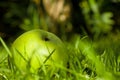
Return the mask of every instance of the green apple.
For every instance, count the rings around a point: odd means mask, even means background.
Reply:
[[[50,66],[54,67],[56,65],[54,64],[59,64],[61,67],[61,65],[64,66],[66,65],[68,57],[67,57],[68,55],[66,53],[65,47],[62,41],[55,35],[49,32],[38,29],[34,29],[36,30],[32,30],[24,33],[14,41],[12,45],[12,49],[13,53],[12,54],[14,63],[19,70],[24,71],[29,70],[29,71],[34,73],[34,72],[38,71],[39,68],[43,65]]]

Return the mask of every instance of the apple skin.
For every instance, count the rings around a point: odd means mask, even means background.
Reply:
[[[35,73],[43,64],[46,65],[53,67],[54,67],[56,63],[63,66],[67,66],[66,65],[68,58],[67,56],[65,47],[62,41],[55,35],[49,32],[38,29],[34,29],[36,30],[32,30],[24,33],[20,36],[13,42],[12,47],[13,55],[12,53],[14,63],[19,70],[25,72],[25,71],[29,71],[33,73]],[[45,61],[48,58],[48,59],[45,63]],[[51,57],[50,55],[51,53]],[[49,56],[49,58],[47,57]]]

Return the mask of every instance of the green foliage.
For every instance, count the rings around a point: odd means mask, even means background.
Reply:
[[[112,12],[103,12],[101,13],[100,9],[102,6],[103,5],[98,5],[100,2],[98,4],[98,1],[92,0],[87,0],[89,1],[85,0],[84,1],[80,3],[80,8],[81,6],[82,10],[85,20],[87,27],[93,34],[94,32],[95,38],[98,38],[100,34],[102,34],[110,32],[112,30],[112,26],[114,23],[115,22],[111,19],[113,16]],[[105,2],[103,0],[102,2],[101,0],[101,4]]]
[[[34,4],[30,3],[30,4],[27,9],[27,13],[28,17],[24,18],[23,17],[23,22],[20,26],[20,28],[21,28],[26,31],[38,28],[40,28],[40,22],[41,18],[39,16],[37,9],[36,9]],[[44,24],[43,21],[42,24]],[[44,27],[45,27],[45,26],[44,25]]]
[[[0,15],[2,18],[0,24],[0,80],[116,80],[120,79],[120,40],[120,36],[119,25],[115,26],[113,25],[116,25],[117,20],[119,24],[119,15],[117,18],[113,16],[115,16],[116,12],[120,12],[115,10],[116,7],[110,5],[109,2],[113,3],[113,5],[117,4],[119,5],[120,0],[105,0],[107,1],[101,0],[77,0],[79,3],[79,8],[81,13],[82,11],[82,15],[77,15],[77,19],[72,18],[73,16],[70,17],[70,22],[69,20],[65,22],[61,23],[59,23],[56,21],[52,21],[52,19],[50,19],[50,16],[40,9],[38,9],[44,6],[37,6],[37,4],[33,2],[35,1],[39,1],[38,2],[41,0],[26,0],[22,1],[18,0],[18,2],[16,1],[11,0],[9,1],[1,1],[0,3],[0,7],[2,15],[3,16]],[[16,31],[12,31],[13,35],[8,35],[10,38],[4,39],[1,37],[4,33],[6,37],[6,31],[9,34],[14,27],[18,27],[17,28],[19,32],[26,31],[38,28],[49,31],[51,28],[51,31],[57,30],[59,34],[58,36],[63,36],[61,37],[64,41],[66,46],[69,59],[68,64],[66,67],[61,66],[58,64],[54,67],[53,68],[42,65],[38,73],[33,74],[28,71],[25,72],[27,73],[23,73],[19,70],[17,68],[13,62],[12,55],[11,57],[11,52],[9,49],[11,46],[8,44],[13,42],[11,40],[11,37],[13,41],[13,36],[17,34],[13,33],[18,31]],[[73,8],[73,12],[71,12],[72,14],[76,16],[75,13],[79,12],[77,8]],[[82,23],[78,24],[73,24],[72,20],[77,22],[78,18],[78,22],[81,22],[85,23],[86,24],[81,26]],[[92,41],[92,37],[88,37],[91,33],[94,38]],[[10,32],[6,27],[6,26],[10,27]],[[81,21],[81,17],[85,19],[85,21],[83,20]],[[115,27],[117,32],[113,32]],[[110,10],[106,10],[109,6]],[[77,34],[75,33],[80,33],[85,32],[81,34]],[[73,7],[77,5],[72,5]],[[112,12],[117,11],[114,13]],[[17,3],[20,2],[20,4]],[[68,37],[68,39],[65,38]],[[108,3],[107,5],[105,4]]]

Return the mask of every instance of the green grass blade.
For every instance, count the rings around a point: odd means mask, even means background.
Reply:
[[[11,58],[12,56],[12,55],[9,49],[1,37],[0,36],[0,40],[3,46],[8,53]]]

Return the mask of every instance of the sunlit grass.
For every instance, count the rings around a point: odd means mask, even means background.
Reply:
[[[11,55],[11,53],[8,46],[5,43],[2,38],[0,38],[0,42],[3,44],[0,46],[0,80],[118,80],[120,77],[120,64],[119,53],[119,49],[120,43],[118,42],[111,42],[107,43],[108,40],[102,42],[102,40],[97,42],[97,43],[93,41],[90,41],[87,36],[83,37],[82,38],[78,36],[77,36],[73,38],[72,41],[64,43],[66,44],[69,59],[67,67],[61,66],[58,64],[56,64],[54,68],[44,66],[44,64],[41,68],[38,73],[32,74],[34,73],[29,73],[29,71],[25,73],[21,73],[12,62],[12,60],[9,56]],[[102,46],[102,44],[106,45],[107,46]],[[12,64],[12,68],[11,66]]]

